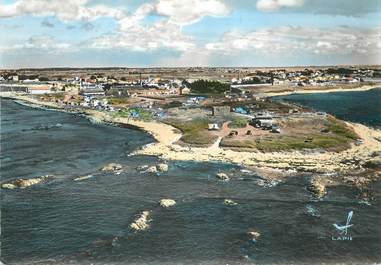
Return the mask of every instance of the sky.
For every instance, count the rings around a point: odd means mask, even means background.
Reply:
[[[362,64],[381,64],[381,0],[130,0],[0,0],[0,68],[78,67],[177,67],[200,66],[246,66],[251,67]]]

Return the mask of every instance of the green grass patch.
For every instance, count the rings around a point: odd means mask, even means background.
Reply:
[[[109,104],[114,105],[125,105],[130,103],[129,99],[128,98],[118,97],[109,97],[111,98],[107,98]]]
[[[339,136],[350,139],[355,140],[359,138],[357,134],[350,128],[344,122],[337,119],[332,116],[328,116],[327,121],[326,128],[332,133],[338,136]]]
[[[182,106],[182,103],[178,101],[174,101],[170,102],[166,104],[165,103],[162,107],[165,109],[180,107]]]
[[[229,128],[242,128],[246,127],[246,126],[248,122],[246,118],[240,117],[234,117],[230,123],[228,125]]]
[[[230,84],[226,83],[222,83],[217,81],[207,80],[197,80],[197,81],[190,83],[185,84],[190,88],[192,93],[205,95],[206,94],[222,94],[230,89]]]
[[[208,130],[208,125],[209,121],[206,119],[197,119],[190,121],[182,121],[173,119],[169,119],[164,122],[182,131],[183,135],[180,140],[185,143],[192,144],[201,145],[212,144],[217,138],[217,136],[211,134]]]
[[[124,109],[117,112],[112,115],[117,118],[119,117],[122,118],[136,118],[143,121],[152,121],[153,119],[153,114],[150,112],[140,108],[127,108],[129,109]],[[133,113],[137,113],[137,115],[138,116],[134,117]]]
[[[38,97],[42,97],[46,99],[47,100],[52,101],[59,100],[63,100],[65,96],[65,94],[60,92],[56,93],[51,93],[42,95],[38,95]]]
[[[350,142],[349,139],[342,136],[334,135],[313,135],[308,137],[298,136],[293,137],[291,136],[285,136],[273,137],[271,136],[260,139],[244,139],[240,140],[232,138],[224,138],[222,142],[221,141],[221,146],[225,147],[242,148],[254,148],[264,152],[268,152],[287,151],[291,150],[312,149],[318,149],[322,148],[324,149],[341,150],[346,148]]]
[[[221,141],[221,146],[226,147],[248,149],[256,149],[265,152],[270,152],[294,150],[309,149],[322,149],[336,151],[340,151],[349,147],[350,143],[359,138],[357,134],[351,128],[347,126],[345,122],[339,120],[331,116],[328,116],[327,120],[323,123],[328,132],[324,133],[318,131],[312,132],[309,134],[283,135],[269,135],[265,137],[260,137],[232,138],[226,137]]]

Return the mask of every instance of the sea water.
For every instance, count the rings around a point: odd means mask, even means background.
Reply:
[[[301,94],[290,94],[290,95],[274,97],[273,99],[293,102],[319,111],[323,111],[332,114],[341,119],[353,122],[362,123],[369,126],[381,128],[381,88],[364,91],[335,92],[325,93]]]
[[[323,200],[315,200],[305,188],[310,176],[305,174],[289,178],[275,185],[258,185],[261,176],[233,165],[217,163],[169,162],[169,171],[159,176],[139,173],[136,168],[142,165],[153,165],[163,161],[151,156],[128,156],[134,150],[154,140],[141,131],[90,123],[85,117],[66,113],[29,108],[8,100],[1,99],[1,182],[11,179],[34,177],[47,174],[55,176],[51,181],[23,189],[1,190],[1,261],[7,264],[100,264],[248,264],[290,263],[299,264],[327,262],[354,263],[377,262],[381,260],[380,183],[375,184],[375,201],[370,205],[360,204],[353,189],[341,186],[330,189]],[[150,229],[135,233],[128,226],[144,210],[151,211]],[[335,241],[331,238],[339,235],[333,224],[345,225],[349,211],[353,211],[352,227],[347,230],[352,241]],[[125,170],[120,175],[99,171],[101,167],[111,162],[123,164]],[[157,202],[163,198],[172,198],[178,203],[173,207],[166,209],[160,207]],[[222,182],[215,177],[218,172],[225,172],[231,176],[230,182]],[[249,229],[254,229],[262,235],[255,242],[246,234]],[[233,199],[238,205],[224,205],[224,199]],[[73,180],[78,177],[90,175],[94,176],[77,182]]]

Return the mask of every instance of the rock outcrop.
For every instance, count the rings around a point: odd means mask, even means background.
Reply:
[[[150,173],[167,172],[168,170],[168,165],[164,163],[159,163],[161,164],[149,166],[147,165],[140,166],[136,169],[141,173]]]
[[[20,179],[14,180],[7,183],[2,184],[1,187],[4,189],[11,189],[20,188],[24,188],[38,184],[43,181],[50,177],[52,177],[48,175],[45,176],[37,177],[38,178]]]
[[[320,199],[324,197],[326,195],[327,191],[326,192],[326,187],[323,183],[319,178],[313,178],[310,183],[307,187],[308,190],[313,193],[316,197]]]
[[[122,170],[123,166],[119,164],[115,163],[110,163],[106,165],[100,170],[104,171],[111,172],[117,172]]]
[[[161,163],[156,166],[157,170],[157,171],[162,172],[167,172],[168,170],[168,165],[164,163]]]
[[[260,237],[261,235],[257,230],[253,229],[249,229],[247,233],[247,234],[250,238],[253,241],[257,241]]]
[[[74,181],[80,181],[92,178],[94,176],[92,175],[85,175],[87,176],[82,176],[75,178],[74,177]]]
[[[157,173],[158,171],[156,167],[157,166],[151,166],[147,168],[144,172],[145,173]]]
[[[147,165],[141,165],[143,166],[138,166],[136,169],[139,173],[143,173],[147,170],[149,166]]]
[[[225,199],[224,202],[225,205],[233,206],[239,204],[230,199]]]
[[[176,203],[176,201],[172,199],[161,199],[159,203],[161,207],[166,208],[168,208],[174,206]]]
[[[225,173],[224,173],[221,172],[217,174],[216,177],[221,180],[224,181],[228,181],[230,180],[229,176]]]
[[[150,211],[143,211],[140,216],[136,219],[135,220],[134,222],[130,224],[130,228],[135,231],[144,231],[150,228],[149,222],[152,221],[149,219],[150,213]]]

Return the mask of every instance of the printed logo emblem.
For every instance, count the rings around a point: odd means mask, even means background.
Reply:
[[[352,237],[351,236],[347,236],[348,232],[348,228],[352,227],[354,225],[350,223],[353,216],[353,211],[350,211],[348,214],[346,223],[345,225],[333,224],[334,228],[335,227],[339,234],[339,236],[337,237],[332,236],[332,240],[340,240],[342,241],[347,240],[351,241],[352,239]]]

